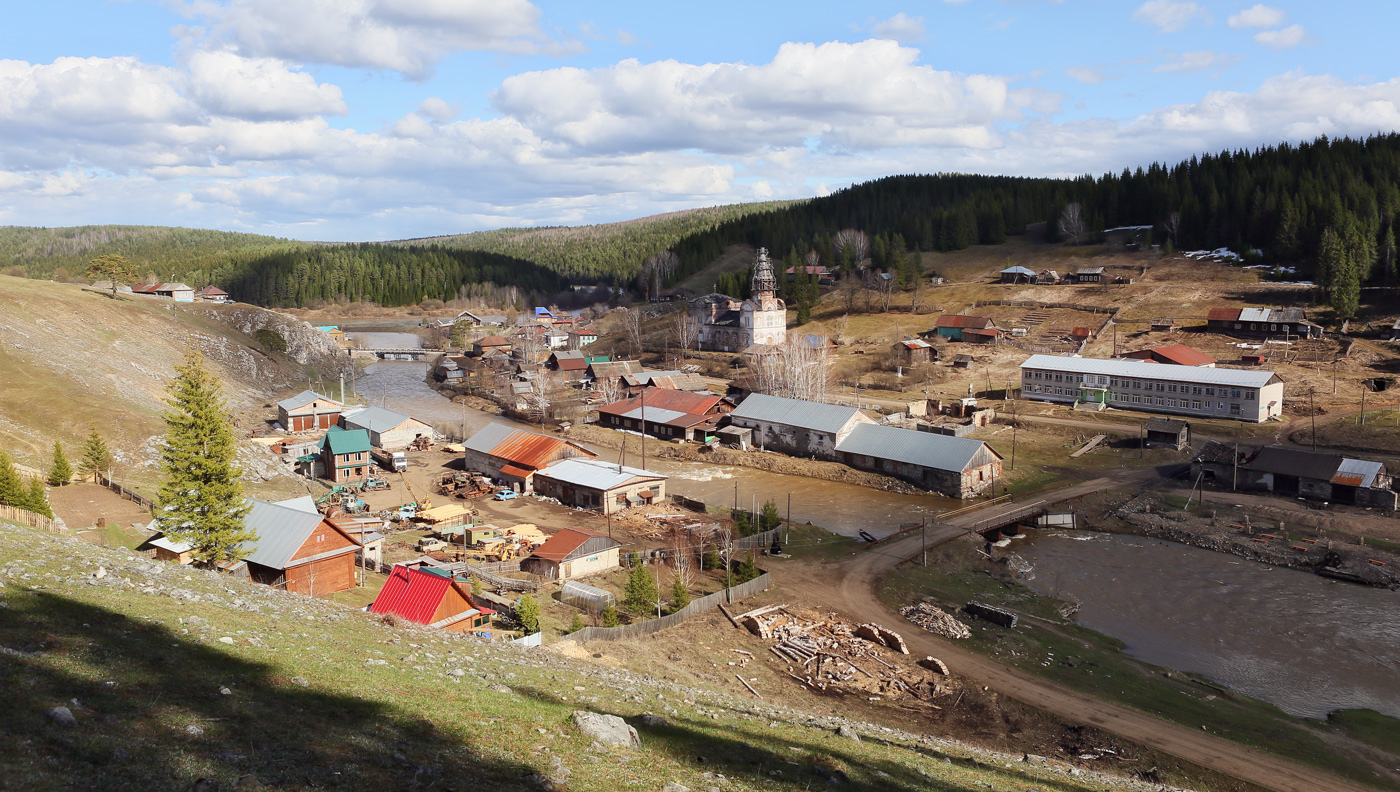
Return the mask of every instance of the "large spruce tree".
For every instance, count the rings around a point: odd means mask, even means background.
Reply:
[[[22,481],[8,455],[4,450],[0,450],[0,505],[12,506],[18,508],[23,508],[26,501],[27,494]]]
[[[53,457],[47,479],[48,484],[55,487],[64,485],[69,483],[72,477],[72,468],[67,460],[60,442],[55,439],[53,453]]]
[[[222,390],[217,380],[206,368],[201,353],[192,349],[167,392],[169,407],[164,416],[167,426],[162,461],[165,478],[156,501],[155,522],[168,537],[190,544],[195,561],[208,567],[239,558],[245,543],[256,538],[243,522],[249,507],[243,495],[240,469],[235,465],[236,443]]]
[[[85,443],[83,456],[80,465],[80,471],[86,480],[90,475],[96,484],[99,476],[110,467],[111,456],[102,436],[94,424]]]

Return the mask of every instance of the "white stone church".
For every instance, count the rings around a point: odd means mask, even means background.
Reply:
[[[786,305],[776,295],[777,284],[766,248],[760,248],[757,252],[751,284],[751,297],[741,302],[730,296],[713,293],[690,302],[689,311],[698,331],[697,346],[702,350],[739,352],[753,345],[782,345],[786,336]]]

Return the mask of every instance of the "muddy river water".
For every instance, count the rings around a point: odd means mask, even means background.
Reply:
[[[1035,567],[1028,584],[1039,593],[1079,600],[1081,624],[1124,641],[1130,654],[1156,664],[1201,675],[1302,717],[1321,717],[1338,708],[1369,708],[1400,718],[1400,594],[1337,582],[1160,540],[1102,534],[1057,532],[1039,535],[1013,548]],[[747,506],[753,497],[774,499],[782,510],[792,494],[792,517],[849,535],[863,529],[882,536],[909,522],[959,506],[959,502],[939,497],[898,495],[856,486],[740,468],[667,460],[648,460],[648,468],[670,475],[669,491],[709,503],[728,504],[736,500]],[[443,429],[470,434],[490,422],[506,420],[453,404],[425,384],[426,363],[385,361],[369,366],[355,381],[355,390],[371,404],[382,404],[429,421]],[[350,333],[366,346],[402,348],[419,346],[413,333]],[[616,459],[616,449],[595,448],[602,458]]]
[[[1319,718],[1336,709],[1367,708],[1400,718],[1400,593],[1334,581],[1305,572],[1279,568],[1176,543],[1142,537],[1081,532],[1055,532],[1034,537],[1011,548],[1034,566],[1028,585],[1042,595],[1070,597],[1082,603],[1077,619],[1082,625],[1124,641],[1129,654],[1152,663],[1205,676],[1232,689],[1269,702],[1295,716]]]

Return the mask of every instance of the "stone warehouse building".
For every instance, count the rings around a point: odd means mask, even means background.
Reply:
[[[1283,381],[1271,371],[1168,365],[1144,361],[1116,359],[1110,360],[1034,354],[1021,365],[1023,398],[1041,401],[1147,411],[1199,417],[1229,418],[1249,422],[1261,422],[1281,415],[1283,406]]]
[[[703,350],[736,352],[752,345],[780,346],[786,338],[786,305],[776,297],[777,283],[766,248],[760,248],[757,252],[751,284],[751,295],[749,299],[740,301],[730,296],[714,293],[692,301],[689,306],[690,316],[696,327],[698,348]]]

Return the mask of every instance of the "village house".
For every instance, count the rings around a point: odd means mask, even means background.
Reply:
[[[242,561],[229,567],[230,571],[237,573],[244,571],[253,582],[311,596],[322,596],[355,587],[355,558],[360,544],[318,512],[308,496],[276,503],[251,499],[251,508],[245,519],[245,525],[256,537],[244,546]]]
[[[968,498],[990,489],[1002,475],[1002,457],[984,441],[868,423],[859,423],[835,446],[839,460],[850,466],[894,477],[949,497]]]
[[[599,340],[599,335],[595,330],[584,328],[578,328],[567,332],[568,349],[580,349]]]
[[[941,337],[953,342],[986,343],[994,343],[1001,333],[991,318],[975,316],[955,315],[943,315],[937,320],[933,329],[920,335]]]
[[[565,506],[594,510],[606,515],[634,506],[645,506],[664,499],[667,476],[632,467],[628,467],[595,459],[566,459],[552,464],[535,474],[533,486],[536,494],[557,499]]]
[[[1345,457],[1341,455],[1275,446],[1267,446],[1256,451],[1241,451],[1211,440],[1192,463],[1192,477],[1213,483],[1218,487],[1271,492],[1282,496],[1306,498],[1334,503],[1395,510],[1400,496],[1394,491],[1394,481],[1383,463]]]
[[[625,374],[620,377],[620,385],[624,393],[629,396],[635,396],[645,389],[662,389],[683,390],[693,392],[707,392],[710,386],[700,375],[676,370],[641,372],[633,374]]]
[[[1272,309],[1248,308],[1244,309],[1216,308],[1209,311],[1207,319],[1208,331],[1240,337],[1261,338],[1282,336],[1286,338],[1322,338],[1322,327],[1306,320],[1306,314],[1302,308]]]
[[[1100,266],[1098,267],[1086,267],[1078,268],[1075,272],[1070,275],[1070,279],[1077,284],[1098,284],[1104,282],[1104,276],[1105,268]]]
[[[367,432],[372,446],[386,449],[399,450],[407,448],[423,439],[431,439],[434,433],[433,428],[425,422],[383,407],[371,406],[342,413],[340,423],[343,428],[351,430],[361,429]]]
[[[1188,366],[1214,367],[1217,362],[1215,358],[1185,345],[1179,344],[1162,346],[1129,352],[1123,355],[1127,358],[1151,361],[1164,364]]]
[[[776,295],[777,284],[766,248],[758,248],[751,283],[751,297],[742,301],[722,294],[711,294],[691,302],[689,308],[691,319],[697,329],[697,348],[704,350],[736,352],[752,344],[781,345],[786,337],[786,305]]]
[[[936,361],[938,356],[937,349],[930,343],[921,339],[906,339],[893,343],[892,348],[893,358],[896,365],[905,366],[910,366],[920,363],[930,363]]]
[[[369,435],[362,429],[347,430],[337,426],[332,426],[320,441],[322,476],[335,483],[362,480],[368,476],[372,468]]]
[[[339,417],[345,408],[343,404],[307,389],[296,395],[277,402],[277,422],[288,432],[297,432],[328,429],[338,423]]]
[[[574,580],[606,572],[619,567],[619,543],[607,537],[583,529],[566,528],[550,538],[527,558],[521,561],[521,571],[555,581]]]
[[[1179,451],[1187,447],[1191,442],[1190,426],[1187,421],[1162,417],[1153,417],[1144,424],[1144,444],[1149,447],[1156,446],[1169,447]]]
[[[158,283],[141,286],[133,287],[133,293],[170,300],[177,302],[194,302],[194,289],[182,283],[175,282],[173,283]]]
[[[647,388],[637,397],[600,407],[598,425],[608,428],[640,432],[667,440],[683,440],[706,441],[717,427],[718,416],[729,411],[730,406],[721,396],[711,393],[694,393],[676,389]]]
[[[337,326],[331,325],[329,326],[316,326],[315,329],[328,335],[335,343],[343,345],[348,343],[348,336]]]
[[[588,365],[582,352],[575,350],[565,350],[552,353],[546,364],[549,369],[557,372],[562,379],[567,382],[579,382],[587,375]]]
[[[194,298],[199,301],[220,304],[229,302],[229,294],[221,289],[211,285],[202,288],[194,293]]]
[[[382,589],[369,609],[371,613],[379,615],[392,614],[408,622],[456,632],[468,632],[489,627],[495,611],[476,602],[471,592],[470,583],[456,580],[448,573],[431,567],[412,567],[401,564],[394,566]]]
[[[1191,416],[1225,418],[1260,423],[1282,414],[1283,381],[1270,371],[1230,369],[1196,366],[1162,365],[1145,361],[1119,359],[1105,360],[1037,354],[1032,356],[1021,365],[1023,397],[1032,400],[1167,413]]]
[[[490,335],[474,341],[473,347],[475,354],[479,356],[483,356],[493,353],[503,353],[508,355],[512,349],[512,343],[501,335]]]
[[[1034,283],[1037,277],[1036,272],[1023,266],[1013,266],[1000,271],[999,276],[1001,283],[1006,284]]]
[[[611,360],[604,357],[600,359],[589,358],[587,374],[584,382],[620,384],[622,377],[627,374],[641,372],[643,367],[639,360]]]
[[[464,460],[466,469],[480,471],[503,484],[527,493],[532,491],[533,479],[537,472],[560,460],[574,458],[595,458],[594,453],[574,443],[557,438],[513,428],[503,423],[490,423],[464,442]]]
[[[855,408],[754,393],[747,397],[729,416],[730,425],[753,430],[752,442],[761,448],[799,456],[837,459],[837,444],[846,438],[858,424],[875,422]]]

